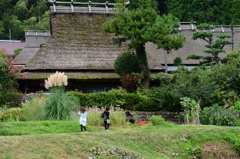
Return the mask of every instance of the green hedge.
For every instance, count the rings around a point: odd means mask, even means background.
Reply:
[[[81,92],[75,91],[70,91],[67,93],[77,96],[79,100],[79,102],[81,106],[85,106],[92,107],[92,106],[105,107],[106,105],[110,105],[119,106],[124,109],[126,110],[139,111],[156,111],[160,110],[160,104],[159,100],[156,100],[155,97],[152,97],[148,95],[147,90],[137,92],[133,93],[128,93],[126,90],[122,89],[114,89],[107,92],[101,92],[85,94]]]

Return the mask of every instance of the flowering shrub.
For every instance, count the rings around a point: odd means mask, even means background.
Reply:
[[[16,102],[14,101],[18,100],[19,92],[18,93],[16,89],[17,85],[16,79],[17,77],[28,78],[19,72],[22,66],[14,66],[14,62],[17,61],[18,61],[18,59],[14,59],[9,55],[7,54],[7,50],[4,48],[3,47],[0,51],[0,105],[1,107],[8,102],[10,103],[10,107],[15,106]]]
[[[19,61],[19,59],[15,59],[8,54],[7,55],[7,50],[4,48],[3,47],[0,51],[0,68],[1,74],[5,74],[7,77],[11,77],[15,78],[18,77],[22,77],[27,78],[27,77],[20,73],[20,68],[21,70],[22,66],[14,66],[14,62]]]

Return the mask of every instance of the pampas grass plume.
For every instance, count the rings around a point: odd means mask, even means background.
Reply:
[[[68,82],[67,83],[68,78],[65,74],[64,76],[64,71],[63,73],[56,71],[57,72],[49,76],[47,80],[45,80],[45,88],[48,89],[54,86],[67,86]]]

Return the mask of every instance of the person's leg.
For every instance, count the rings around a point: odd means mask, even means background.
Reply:
[[[81,129],[82,132],[83,130],[83,125],[80,125]]]
[[[110,125],[111,124],[107,123],[107,129],[109,129]]]
[[[83,127],[83,128],[86,132],[86,127],[84,126]]]
[[[107,121],[104,121],[104,125],[106,131],[107,129]]]

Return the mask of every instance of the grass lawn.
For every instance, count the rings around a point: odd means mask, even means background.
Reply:
[[[88,133],[81,133],[79,130],[79,125],[78,121],[40,121],[36,122],[8,122],[0,123],[0,158],[3,159],[59,159],[63,158],[74,159],[78,158],[82,159],[95,158],[110,158],[114,159],[127,157],[132,158],[157,159],[161,159],[180,158],[178,159],[207,158],[212,159],[219,158],[239,158],[240,148],[240,127],[206,126],[184,126],[165,124],[157,126],[153,126],[149,123],[139,126],[135,125],[131,125],[124,127],[110,127],[109,132],[104,131],[103,127],[95,127],[87,126]]]

